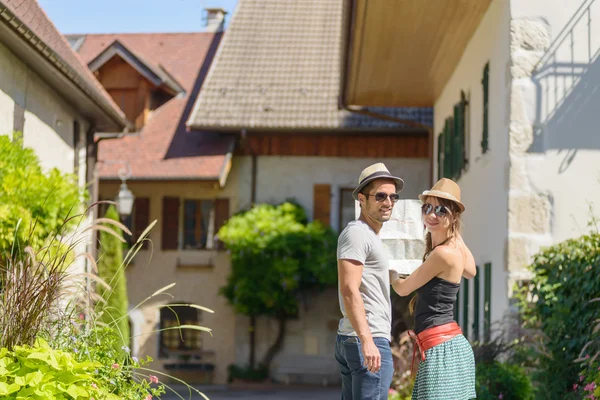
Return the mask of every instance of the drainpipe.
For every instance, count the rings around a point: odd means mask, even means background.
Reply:
[[[251,158],[251,191],[250,193],[251,207],[255,206],[256,200],[257,173],[257,156],[254,151],[250,146]],[[248,137],[246,129],[241,129],[241,137],[242,147],[247,144]]]
[[[96,203],[99,199],[99,182],[97,170],[98,143],[103,140],[120,138],[124,136],[129,132],[127,127],[122,132],[116,133],[99,133],[99,138],[95,140],[95,127],[92,123],[86,132],[86,180],[90,184],[90,202],[89,206]],[[93,260],[96,260],[98,251],[97,247],[98,239],[98,231],[93,229],[91,232],[91,242],[88,247],[88,252]],[[85,279],[85,285],[87,293],[91,293],[91,281],[87,276]],[[94,206],[91,210],[92,216],[92,220],[98,219],[98,207]],[[85,258],[85,273],[92,273],[89,259]],[[89,295],[86,302],[87,308],[87,314],[89,314],[91,308]]]
[[[339,103],[337,108],[343,109],[349,112],[389,121],[403,124],[408,126],[427,131],[428,135],[428,149],[430,165],[430,186],[432,186],[434,177],[433,152],[433,128],[415,121],[407,120],[390,116],[372,111],[365,107],[352,106],[347,104],[346,95],[346,84],[349,73],[353,37],[352,33],[355,25],[355,6],[356,0],[349,0],[349,23],[347,24],[345,46],[345,53],[342,61]]]

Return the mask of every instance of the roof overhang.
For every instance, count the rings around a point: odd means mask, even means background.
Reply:
[[[347,43],[344,74],[341,85],[342,106],[381,107],[432,107],[455,69],[469,41],[482,20],[491,0],[450,0],[444,1],[424,0],[420,1],[408,0],[381,1],[358,0],[348,0],[351,12],[347,13]]]
[[[77,72],[70,68],[66,62],[32,32],[14,15],[4,6],[0,3],[0,42],[26,64],[69,103],[75,110],[92,123],[97,131],[118,132],[129,126],[124,114],[99,95],[80,78]]]
[[[166,69],[160,65],[155,66],[147,62],[143,58],[132,51],[122,44],[119,40],[115,41],[90,62],[88,64],[89,69],[94,73],[115,56],[119,56],[140,74],[155,86],[161,88],[170,95],[175,96],[185,92],[184,88],[177,81],[172,75],[168,73]]]

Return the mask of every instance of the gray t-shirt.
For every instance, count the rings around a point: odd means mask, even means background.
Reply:
[[[377,234],[364,221],[356,220],[349,223],[338,238],[337,259],[355,260],[363,264],[363,270],[361,284],[359,289],[364,303],[367,321],[373,337],[384,337],[391,341],[391,308],[389,270],[389,262],[383,243]],[[340,308],[343,316],[339,323],[338,334],[349,336],[358,336],[346,314],[338,282],[338,293]]]

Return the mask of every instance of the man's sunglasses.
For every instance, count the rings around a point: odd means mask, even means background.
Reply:
[[[400,198],[399,194],[395,193],[389,194],[381,192],[378,192],[374,194],[367,194],[363,193],[366,197],[373,196],[377,202],[382,202],[386,200],[389,196],[391,202],[393,203],[397,202]]]
[[[449,213],[448,209],[444,206],[441,205],[435,206],[431,204],[423,204],[421,208],[423,216],[424,215],[428,215],[432,212],[434,212],[437,217],[446,217]]]

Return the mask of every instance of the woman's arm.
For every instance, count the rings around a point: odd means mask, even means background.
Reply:
[[[424,285],[440,273],[445,267],[449,265],[448,254],[444,248],[440,247],[432,252],[424,263],[415,270],[412,274],[405,278],[399,276],[392,282],[392,286],[398,295],[403,296],[407,296]]]

